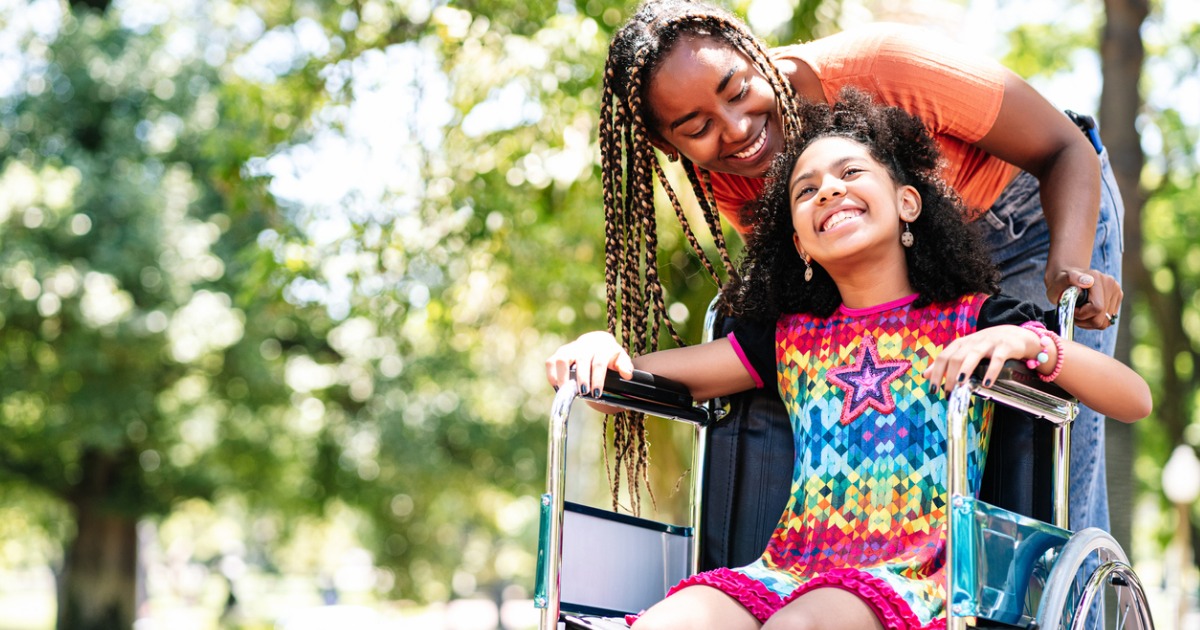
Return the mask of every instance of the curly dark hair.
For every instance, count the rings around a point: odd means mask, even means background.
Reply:
[[[794,247],[789,184],[791,171],[802,152],[816,139],[833,136],[848,138],[864,145],[875,160],[885,167],[896,184],[914,186],[922,200],[922,212],[909,226],[915,241],[905,252],[909,279],[918,294],[916,306],[952,301],[968,294],[998,292],[998,273],[976,229],[964,221],[961,198],[939,177],[941,157],[936,144],[919,119],[896,107],[876,105],[867,94],[846,88],[834,104],[808,103],[801,104],[802,140],[779,157],[772,166],[763,196],[749,209],[753,229],[738,276],[732,278],[723,292],[723,308],[729,315],[771,323],[784,313],[807,313],[823,317],[831,315],[843,301],[837,286],[827,272],[814,260],[812,281],[803,280],[804,263]]]

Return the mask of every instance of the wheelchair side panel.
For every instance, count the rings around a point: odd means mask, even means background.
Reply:
[[[670,588],[689,575],[692,530],[567,502],[564,506],[563,541],[560,589],[560,610],[564,612],[612,616],[639,612],[662,599]]]
[[[1048,574],[1047,551],[1062,547],[1070,537],[1070,532],[965,496],[954,496],[951,524],[955,563],[949,600],[956,617],[976,617],[1013,625],[1026,625],[1031,621],[1033,612],[1027,600],[1031,594],[1039,594]]]

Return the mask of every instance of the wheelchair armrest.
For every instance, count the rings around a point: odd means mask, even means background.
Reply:
[[[1016,360],[1007,360],[996,379],[997,383],[1003,381],[1038,391],[1043,394],[1071,402],[1077,402],[1074,397],[1055,383],[1043,381],[1035,370],[1031,370],[1020,361]],[[985,359],[979,364],[972,378],[981,382],[989,366],[989,361]]]
[[[640,370],[634,370],[632,379],[624,379],[615,371],[609,370],[606,376],[603,394],[598,398],[591,398],[599,402],[649,414],[704,425],[711,421],[711,415],[707,409],[696,405],[687,387],[670,379]]]
[[[985,359],[970,378],[970,388],[976,395],[993,400],[1060,425],[1072,421],[1075,416],[1077,400],[1056,384],[1043,382],[1034,371],[1029,369],[1019,361],[1011,360],[1006,362],[995,382],[988,387],[983,387],[981,383],[989,363]]]

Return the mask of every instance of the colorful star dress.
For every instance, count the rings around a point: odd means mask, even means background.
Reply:
[[[805,315],[784,315],[774,329],[739,324],[730,339],[752,376],[777,374],[779,391],[792,421],[796,452],[791,497],[763,555],[752,564],[734,569],[723,568],[689,577],[671,590],[699,584],[715,587],[735,598],[762,622],[801,594],[819,587],[836,587],[854,592],[870,606],[886,628],[944,628],[944,527],[947,517],[946,456],[947,397],[941,392],[932,395],[922,374],[943,347],[980,327],[981,306],[989,305],[990,325],[1039,319],[1039,310],[1012,299],[970,294],[954,303],[914,307],[915,296],[867,309],[841,308],[828,319]],[[968,422],[969,484],[978,491],[991,415],[991,403],[972,405]]]

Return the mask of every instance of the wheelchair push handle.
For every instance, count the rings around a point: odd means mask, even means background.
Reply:
[[[1059,300],[1057,311],[1059,326],[1059,336],[1066,341],[1073,340],[1075,308],[1088,303],[1089,294],[1088,289],[1081,289],[1075,286],[1069,286],[1063,293]]]

